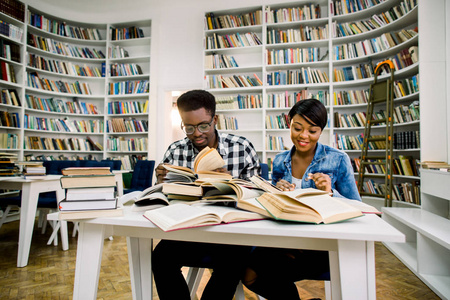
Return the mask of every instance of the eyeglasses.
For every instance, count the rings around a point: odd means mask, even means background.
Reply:
[[[181,127],[184,132],[189,135],[194,133],[197,128],[199,130],[199,132],[204,133],[208,132],[211,128],[211,124],[213,123],[214,119],[214,118],[208,123],[201,123],[197,125],[185,125],[182,123],[181,122]]]

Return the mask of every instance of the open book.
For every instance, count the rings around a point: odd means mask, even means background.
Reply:
[[[163,184],[158,184],[141,191],[137,191],[129,193],[124,195],[119,198],[119,204],[126,206],[132,206],[131,209],[133,211],[141,211],[153,209],[169,205],[169,201],[166,195],[162,193]]]
[[[227,173],[218,172],[212,171],[225,166],[225,162],[216,149],[206,146],[203,150],[199,152],[194,161],[194,171],[186,167],[167,164],[163,164],[163,167],[169,171],[165,179],[167,180],[164,182],[179,182],[183,181],[188,182],[193,182],[197,179],[219,179],[217,180],[228,179],[226,180],[233,179],[231,175]]]
[[[264,216],[256,213],[229,207],[204,204],[191,205],[181,204],[174,204],[169,206],[154,210],[145,211],[144,216],[164,231],[171,231],[179,229],[213,225],[224,223],[229,223],[264,219]]]
[[[361,210],[336,198],[330,196],[327,192],[315,189],[310,188],[306,189],[297,189],[293,191],[286,192],[270,193],[266,192],[256,199],[268,211],[272,218],[279,220],[293,221],[319,224],[322,223],[334,223],[361,216],[362,214]]]

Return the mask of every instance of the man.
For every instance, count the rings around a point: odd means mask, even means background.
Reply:
[[[201,298],[203,300],[209,300],[232,299],[243,271],[244,262],[250,251],[250,247],[204,243],[186,242],[163,240],[155,247],[152,257],[153,272],[158,293],[160,300],[190,300],[188,287],[181,271],[182,266],[212,268],[213,272]],[[193,168],[193,163],[196,155],[207,146],[217,149],[227,165],[214,171],[230,173],[234,177],[248,179],[259,172],[259,160],[256,152],[250,141],[243,137],[230,134],[219,134],[215,128],[217,117],[215,113],[216,104],[214,96],[208,92],[201,90],[192,90],[178,97],[177,104],[182,121],[181,126],[187,137],[171,144],[165,153],[162,163],[166,163]],[[163,182],[167,171],[161,164],[156,169],[157,183]]]

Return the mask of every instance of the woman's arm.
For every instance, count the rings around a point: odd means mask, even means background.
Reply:
[[[335,182],[335,186],[333,189],[333,197],[339,197],[357,200],[361,200],[356,184],[354,173],[351,164],[350,159],[347,154],[343,155],[338,168],[338,174],[337,178]]]

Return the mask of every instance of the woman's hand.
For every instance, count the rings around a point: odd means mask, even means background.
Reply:
[[[283,191],[293,191],[295,188],[295,184],[292,184],[285,180],[281,179],[275,185]]]
[[[313,173],[315,174],[309,173],[308,175],[308,179],[313,180],[317,189],[329,192],[330,193],[332,193],[331,180],[331,179],[327,174],[319,173]]]

